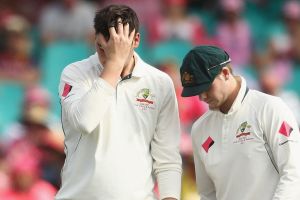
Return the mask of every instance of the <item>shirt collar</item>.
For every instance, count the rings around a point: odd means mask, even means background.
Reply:
[[[135,51],[134,53],[135,60],[135,64],[134,68],[132,72],[132,76],[135,77],[141,77],[145,76],[147,72],[146,71],[144,66],[147,64],[139,57],[139,56]]]
[[[240,75],[241,81],[241,86],[239,90],[238,94],[233,103],[228,113],[226,114],[230,114],[234,112],[240,108],[240,106],[241,106],[246,94],[248,91],[246,83],[246,80],[242,77]]]
[[[102,71],[103,69],[103,67],[99,60],[99,58],[97,52],[94,53],[96,54],[91,55],[90,58],[92,65],[95,66],[98,70]]]

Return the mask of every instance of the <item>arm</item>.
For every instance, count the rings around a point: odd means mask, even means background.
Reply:
[[[293,115],[289,108],[277,97],[274,101],[268,102],[263,111],[262,119],[263,123],[262,125],[271,149],[276,163],[279,169],[279,181],[275,192],[272,200],[277,200],[300,199],[300,192],[299,188],[300,182],[300,161],[299,157],[300,147],[300,137],[299,128]]]
[[[193,126],[192,133],[193,139],[192,137],[193,150],[195,169],[196,175],[197,189],[200,195],[201,199],[202,200],[217,200],[216,196],[216,192],[215,187],[213,182],[207,173],[204,165],[200,157],[200,155],[201,145],[196,143],[199,141],[199,138],[195,138],[194,133],[194,128]]]
[[[86,133],[90,133],[96,128],[100,121],[104,116],[113,101],[115,89],[109,85],[106,81],[100,78],[94,81],[90,87],[88,81],[84,79],[80,73],[77,73],[73,70],[67,67],[62,74],[61,81],[59,87],[59,92],[61,100],[62,111],[64,115],[73,127],[75,129],[79,129]]]
[[[103,59],[103,70],[98,79],[93,82],[92,87],[89,88],[88,80],[85,80],[87,76],[83,76],[79,70],[76,72],[69,70],[64,70],[61,81],[60,88],[61,103],[63,111],[68,120],[74,128],[78,128],[87,133],[91,133],[97,126],[103,117],[113,101],[113,97],[117,83],[129,54],[132,50],[132,43],[135,31],[132,31],[129,35],[129,24],[124,25],[120,23],[118,25],[118,34],[113,26],[109,28],[110,38],[107,42],[101,33],[98,34],[96,38],[98,56]],[[66,89],[70,91],[66,93]]]
[[[177,102],[173,85],[170,79],[168,79],[166,91],[167,96],[163,99],[164,101],[161,107],[154,136],[151,142],[151,152],[153,159],[153,170],[158,182],[158,184],[160,195],[160,199],[180,199],[181,183],[181,175],[182,171],[181,162],[181,157],[179,153],[180,124],[179,119]]]
[[[128,23],[124,25],[118,22],[117,33],[115,27],[109,27],[110,38],[107,42],[104,37],[100,32],[97,36],[96,39],[97,52],[99,56],[103,61],[104,69],[100,77],[107,81],[111,85],[116,88],[119,79],[124,67],[126,67],[125,64],[130,54],[133,50],[133,41],[135,34],[135,29],[129,34],[129,25]]]

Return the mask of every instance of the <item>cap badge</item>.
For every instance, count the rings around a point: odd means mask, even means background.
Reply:
[[[182,76],[182,80],[183,84],[190,84],[194,82],[193,78],[195,77],[187,72],[184,72]]]

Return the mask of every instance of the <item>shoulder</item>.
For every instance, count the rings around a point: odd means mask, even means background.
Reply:
[[[93,60],[95,55],[94,55],[82,60],[74,62],[66,66],[63,70],[61,76],[62,79],[75,79],[79,80],[82,78],[86,79],[91,71],[95,71],[97,67],[96,64],[91,60]]]
[[[214,112],[209,110],[200,117],[196,120],[192,126],[192,128],[191,133],[193,138],[199,138],[200,135],[199,134],[203,132],[204,132],[206,131],[202,131],[203,127],[205,127],[208,121],[211,121]]]
[[[284,103],[280,97],[270,95],[256,90],[250,90],[249,93],[248,103],[249,103],[254,107],[258,109],[263,109],[269,107],[274,107],[278,106],[280,107],[284,106]]]
[[[173,89],[174,87],[173,82],[169,75],[168,74],[153,66],[146,63],[144,63],[143,66],[142,65],[145,74],[145,78],[148,79],[150,79],[152,82],[154,84],[162,89],[166,88],[167,89]]]
[[[259,118],[264,119],[269,119],[276,116],[279,117],[280,115],[284,115],[291,112],[290,110],[284,101],[279,97],[270,95],[254,90],[250,90],[249,93],[249,98],[247,99],[247,103],[250,107],[248,108],[250,109],[255,112],[255,113]]]
[[[144,63],[145,70],[147,71],[149,76],[153,76],[157,78],[168,80],[171,80],[169,76],[169,75],[157,68],[147,63]]]
[[[134,56],[136,59],[136,63],[140,69],[138,70],[140,71],[144,71],[142,72],[145,77],[151,78],[155,78],[168,77],[168,75],[160,70],[156,67],[151,65],[146,62],[140,57],[138,53],[134,52]]]

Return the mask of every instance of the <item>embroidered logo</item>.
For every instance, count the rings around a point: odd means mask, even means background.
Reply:
[[[64,97],[66,97],[72,89],[72,86],[67,83],[65,83],[62,95]]]
[[[194,79],[193,75],[189,74],[188,72],[184,72],[182,76],[182,80],[183,84],[190,84],[194,82],[193,77]]]
[[[152,93],[151,93],[150,89],[146,88],[142,88],[144,89],[139,90],[136,96],[136,102],[137,102],[136,106],[143,110],[150,109],[155,109],[155,95]]]
[[[236,141],[235,139],[234,143],[238,143],[242,144],[247,141],[254,139],[255,138],[251,137],[251,131],[250,131],[252,126],[246,121],[242,123],[239,127],[236,132]]]
[[[289,137],[291,133],[293,130],[293,128],[285,121],[283,121],[279,130],[279,133],[287,137]]]
[[[209,136],[206,140],[202,145],[202,147],[206,152],[207,154],[210,148],[214,143],[214,140]]]

